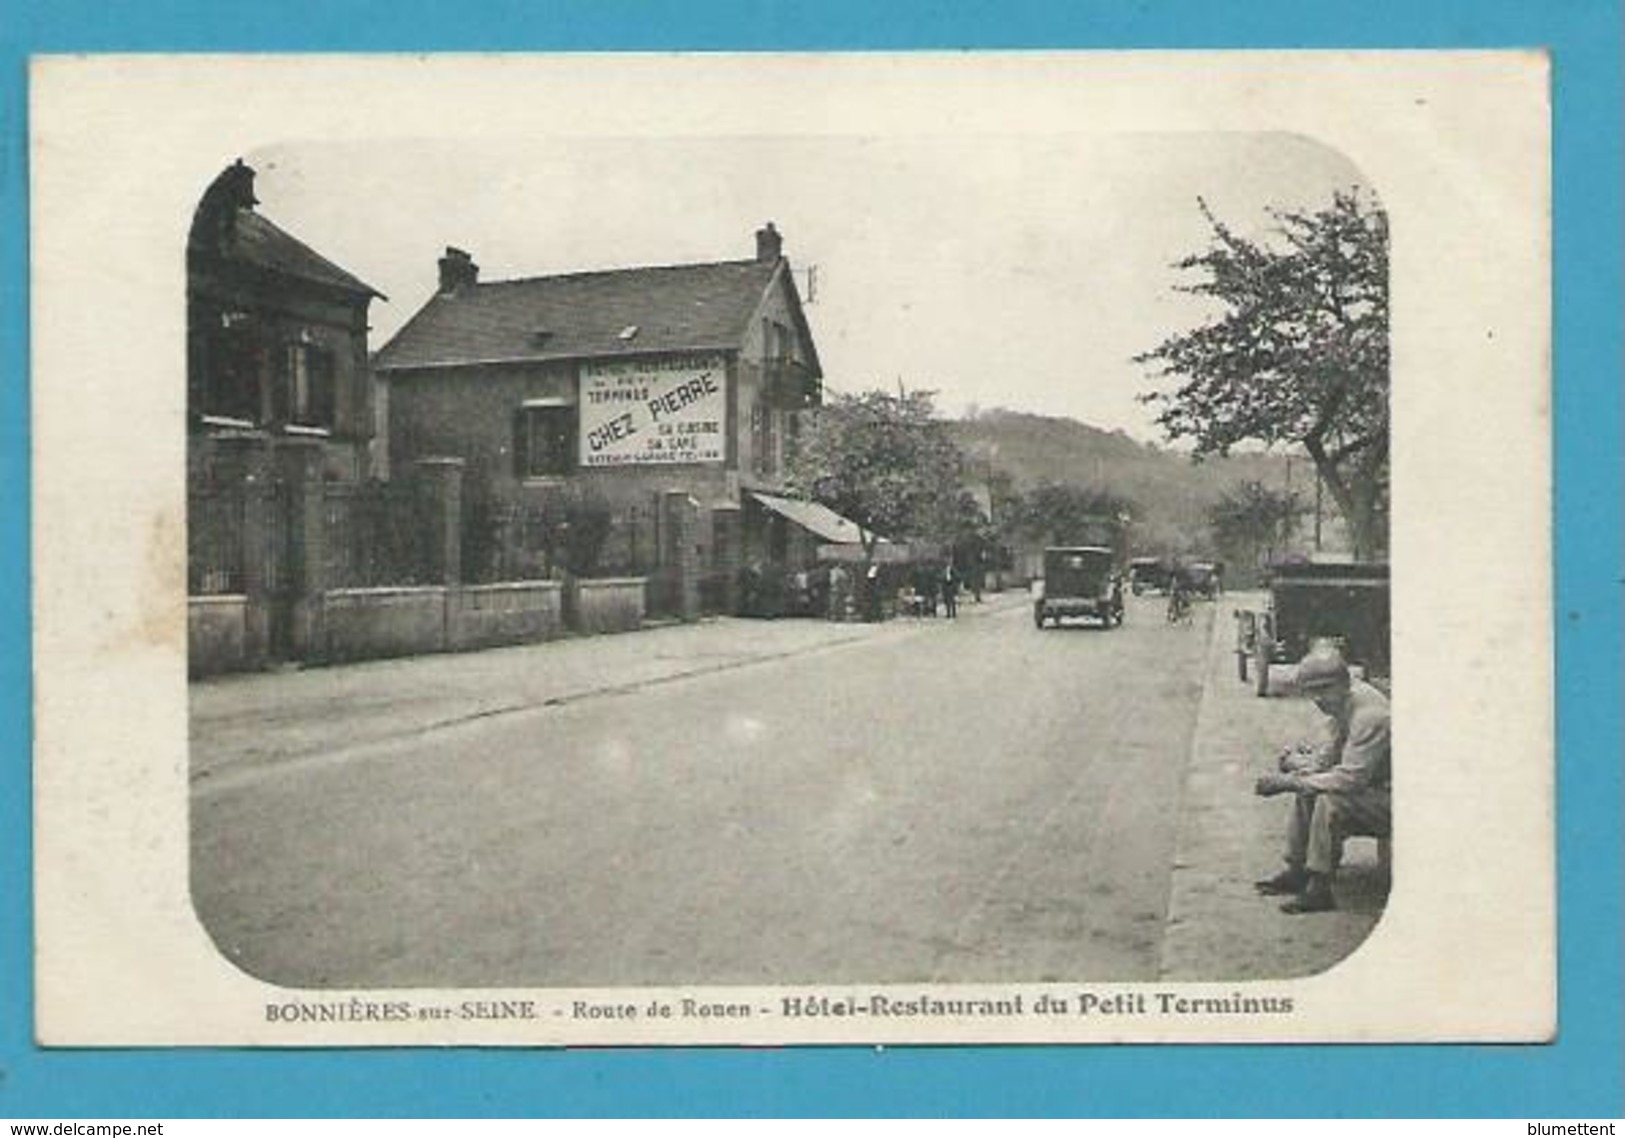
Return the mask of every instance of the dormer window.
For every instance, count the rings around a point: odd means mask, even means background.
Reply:
[[[636,338],[639,332],[639,326],[635,324],[624,327],[618,334],[618,339],[624,342],[628,342]]]
[[[552,338],[554,334],[552,330],[544,328],[537,328],[531,334],[531,338],[533,346],[542,347],[546,345]]]

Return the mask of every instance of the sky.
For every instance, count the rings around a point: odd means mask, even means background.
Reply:
[[[1175,261],[1212,240],[1198,198],[1231,227],[1255,237],[1270,232],[1269,209],[1319,209],[1337,189],[1370,188],[1346,157],[1308,138],[1280,133],[1122,134],[1084,132],[1056,135],[700,138],[506,139],[280,143],[242,155],[256,170],[260,212],[389,297],[373,305],[371,346],[378,349],[435,291],[438,258],[447,244],[469,250],[487,281],[607,268],[745,259],[754,255],[754,231],[770,219],[780,231],[805,302],[810,268],[816,276],[807,312],[829,390],[853,392],[873,387],[935,390],[944,414],[999,407],[1077,419],[1145,441],[1160,440],[1151,409],[1135,399],[1156,381],[1133,357],[1209,316],[1203,301],[1176,292]]]

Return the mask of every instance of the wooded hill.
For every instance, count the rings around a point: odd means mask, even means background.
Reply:
[[[1288,485],[1288,461],[1282,454],[1248,453],[1193,462],[1188,454],[1132,439],[1121,431],[1107,431],[1070,419],[993,408],[950,423],[957,442],[972,458],[972,476],[985,473],[985,463],[1009,475],[1023,491],[1045,481],[1106,489],[1134,503],[1133,543],[1138,552],[1200,555],[1208,552],[1207,508],[1229,487],[1247,481],[1260,481],[1279,491]],[[1302,456],[1291,460],[1291,484],[1310,506],[1314,492],[1313,466]]]

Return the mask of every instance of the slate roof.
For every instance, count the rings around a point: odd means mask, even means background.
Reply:
[[[233,236],[222,252],[223,256],[283,275],[327,285],[349,292],[370,295],[386,300],[383,294],[324,257],[267,219],[249,209],[237,209],[232,229]]]
[[[453,293],[438,293],[379,351],[374,366],[383,371],[487,362],[521,362],[608,357],[666,351],[739,348],[779,266],[779,261],[751,260],[586,272],[469,285]],[[622,337],[633,326],[636,335]]]

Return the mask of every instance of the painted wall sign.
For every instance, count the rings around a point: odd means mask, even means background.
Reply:
[[[722,463],[725,455],[726,361],[721,355],[691,355],[648,360],[590,362],[582,364],[580,410],[580,465],[588,467],[684,463]]]

